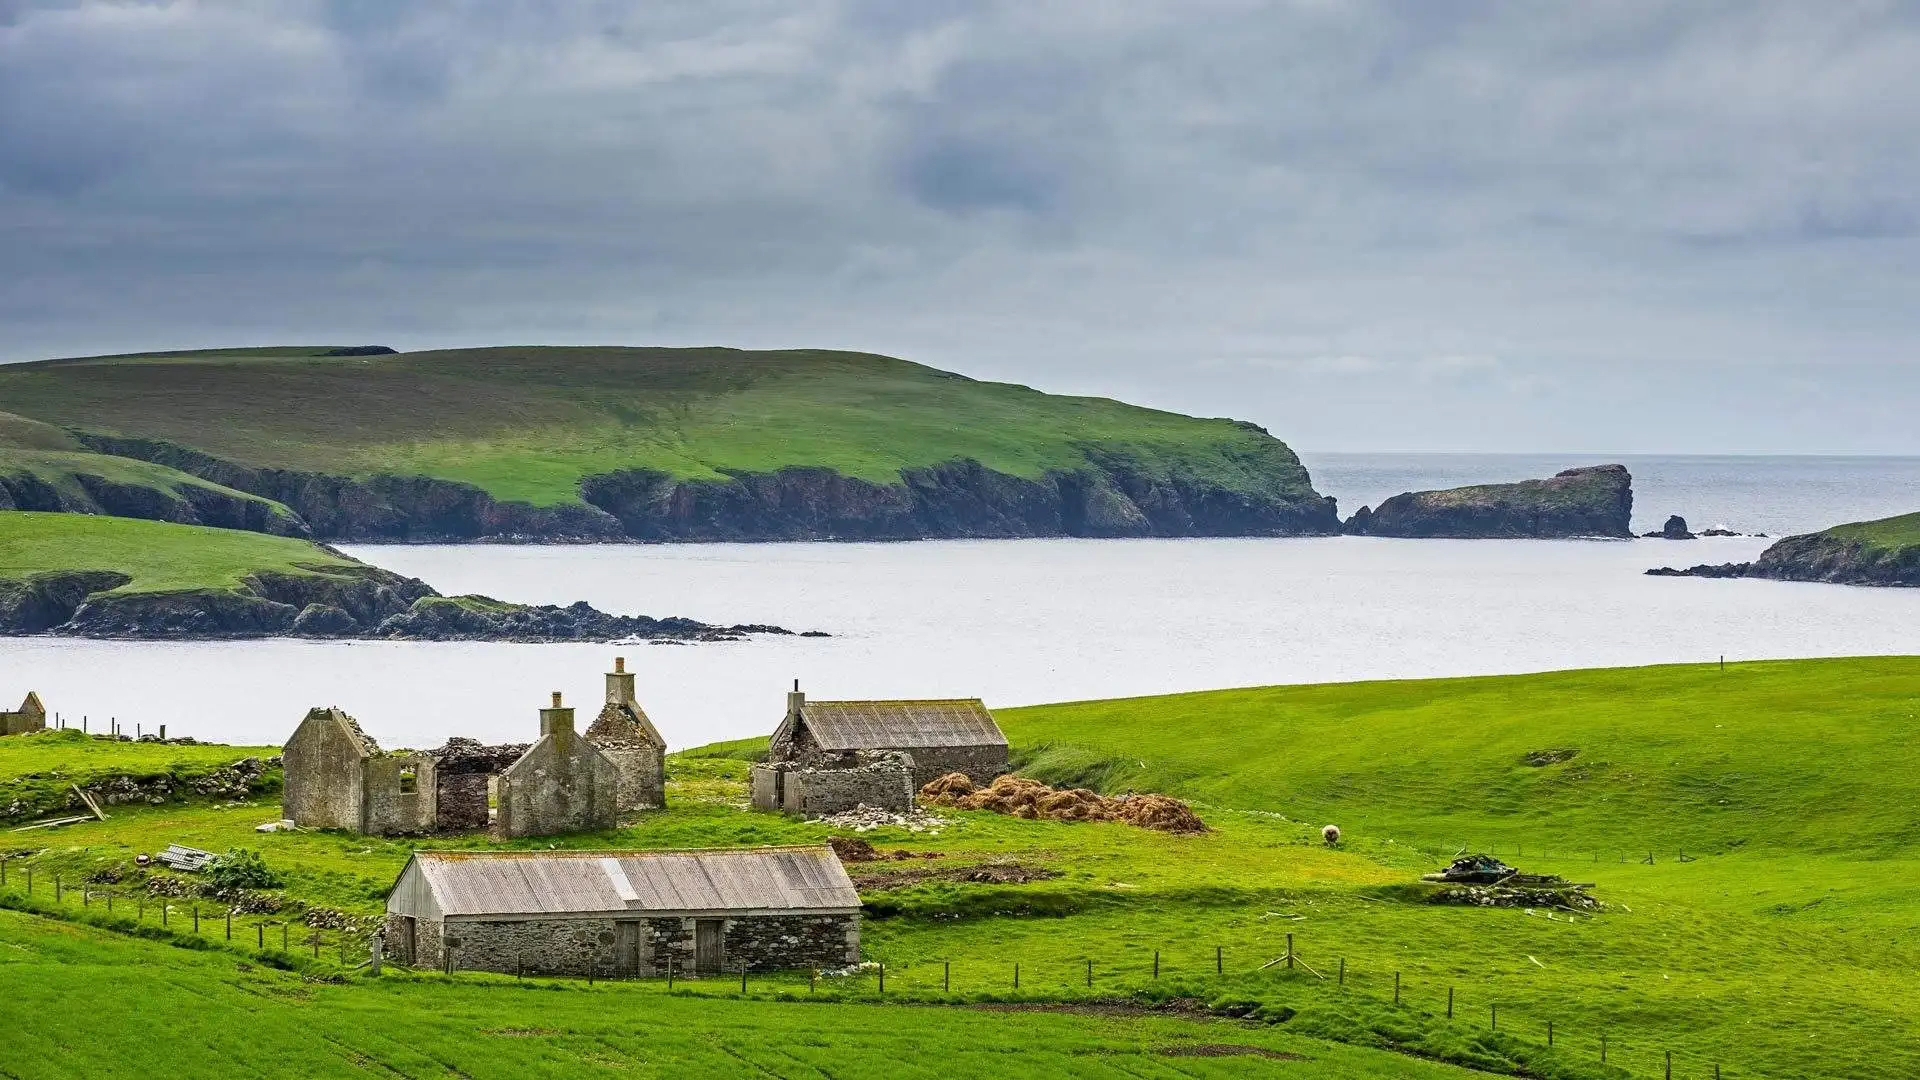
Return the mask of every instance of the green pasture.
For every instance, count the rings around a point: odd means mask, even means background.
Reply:
[[[1846,540],[1865,541],[1870,547],[1899,550],[1920,545],[1920,512],[1878,520],[1840,525],[1826,530],[1823,534]]]
[[[1259,1022],[1225,1027],[1255,1040],[1299,1035],[1538,1077],[1663,1076],[1670,1052],[1677,1077],[1880,1077],[1919,1075],[1920,859],[1915,858],[1910,754],[1920,693],[1920,658],[1879,658],[1557,673],[1516,677],[1281,688],[1005,710],[998,714],[1028,772],[1120,790],[1161,790],[1193,799],[1211,831],[1178,837],[1115,824],[1066,824],[948,811],[938,835],[883,828],[863,835],[881,848],[939,855],[852,865],[867,904],[863,973],[809,983],[804,975],[754,976],[742,1006],[737,982],[557,985],[539,1001],[632,1002],[629,1018],[684,1007],[723,1027],[732,1009],[763,1008],[766,1021],[741,1047],[775,1043],[786,1014],[885,1018],[931,1047],[987,1008],[987,1024],[1090,1023],[1109,1038],[1186,1022],[1121,1015],[1166,1006]],[[189,966],[300,987],[306,1012],[443,1011],[469,1041],[495,1009],[550,1032],[547,1060],[568,1064],[595,1007],[547,1024],[525,1019],[526,987],[482,974],[366,976],[362,938],[328,932],[283,956],[271,933],[310,906],[370,918],[415,843],[320,832],[255,834],[279,810],[267,803],[113,808],[113,819],[40,834],[0,834],[0,851],[14,852],[0,904],[143,932],[175,944],[198,905],[205,955],[7,915],[20,936],[84,937],[90,949],[156,949],[155,980],[184,986]],[[820,841],[828,829],[743,808],[748,741],[670,758],[670,811],[640,815],[613,833],[523,844],[642,849]],[[230,945],[219,903],[175,900],[168,927],[126,874],[135,854],[178,842],[217,851],[251,846],[287,879],[285,913],[242,916]],[[1522,867],[1594,883],[1602,913],[1436,906],[1417,881],[1462,848],[1491,849]],[[1196,1075],[1194,1063],[1113,1051],[1088,1058],[973,1058],[955,1044],[957,1073]],[[1336,1065],[1330,1049],[1304,1051],[1313,1063],[1220,1058],[1220,1068],[1386,1068],[1370,1057]],[[996,1053],[1055,1053],[1041,1030],[1005,1026]],[[845,1076],[887,1053],[847,1019]],[[378,1049],[348,1039],[351,1052],[412,1075],[404,1039]],[[979,867],[1028,871],[1027,884],[981,884],[964,879]],[[812,1075],[818,1063],[755,1062],[773,1075]],[[422,842],[434,848],[487,845],[476,836]],[[501,1076],[446,1057],[439,1070]],[[1327,822],[1346,830],[1338,849],[1320,842]]]

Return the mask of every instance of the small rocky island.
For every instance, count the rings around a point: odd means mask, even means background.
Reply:
[[[1378,508],[1363,507],[1344,523],[1343,532],[1349,535],[1413,538],[1631,538],[1632,491],[1630,474],[1623,465],[1613,464],[1564,470],[1552,478],[1399,494],[1382,502]]]
[[[1920,588],[1920,512],[1886,519],[1842,525],[1820,532],[1785,537],[1770,545],[1755,562],[1699,565],[1684,569],[1664,567],[1647,570],[1648,575],[1671,577],[1754,578],[1789,581]]]

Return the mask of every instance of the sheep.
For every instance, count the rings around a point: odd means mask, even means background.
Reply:
[[[1338,826],[1330,824],[1323,827],[1321,833],[1326,846],[1331,847],[1338,846],[1342,834]]]

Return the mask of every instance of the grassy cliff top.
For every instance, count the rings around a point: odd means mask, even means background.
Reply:
[[[1920,512],[1872,521],[1844,524],[1825,530],[1821,535],[1849,541],[1861,541],[1874,548],[1897,550],[1920,546]]]
[[[114,571],[134,579],[117,593],[155,593],[237,588],[247,576],[260,570],[302,573],[318,568],[359,565],[306,541],[242,531],[93,515],[10,511],[0,513],[0,581],[53,572]]]
[[[898,483],[900,470],[970,458],[998,471],[1029,478],[1084,465],[1090,450],[1127,457],[1156,475],[1181,474],[1236,490],[1288,497],[1311,495],[1309,477],[1287,446],[1250,426],[1223,419],[1198,419],[1097,398],[1055,396],[1017,385],[983,382],[877,354],[816,350],[752,351],[718,348],[507,347],[342,357],[318,347],[213,351],[69,359],[0,367],[0,397],[14,413],[42,425],[18,437],[45,440],[48,427],[169,441],[244,464],[354,475],[421,475],[476,484],[497,498],[550,506],[576,502],[583,477],[626,469],[653,469],[687,480],[795,466],[821,466],[873,482]]]

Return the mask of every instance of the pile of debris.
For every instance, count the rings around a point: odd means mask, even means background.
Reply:
[[[914,852],[899,848],[888,852],[877,849],[867,840],[857,837],[834,836],[829,838],[828,844],[842,863],[860,863],[882,861],[897,861],[917,859],[939,859],[943,853],[930,851]]]
[[[1490,855],[1474,854],[1458,858],[1445,870],[1425,875],[1423,880],[1445,886],[1434,893],[1434,902],[1486,907],[1550,908],[1582,913],[1604,911],[1604,904],[1588,892],[1593,884],[1569,882],[1557,876],[1524,873]]]
[[[862,803],[849,810],[830,815],[807,819],[808,823],[822,824],[830,828],[850,830],[859,833],[885,827],[898,827],[914,833],[937,835],[950,822],[917,808],[904,812],[872,807]]]
[[[1068,821],[1113,821],[1173,833],[1200,833],[1208,830],[1187,803],[1159,794],[1134,794],[1111,798],[1086,789],[1058,789],[1028,778],[1004,774],[986,788],[976,788],[970,778],[960,773],[951,773],[931,781],[920,790],[920,800],[924,805],[990,811],[1033,820]]]

